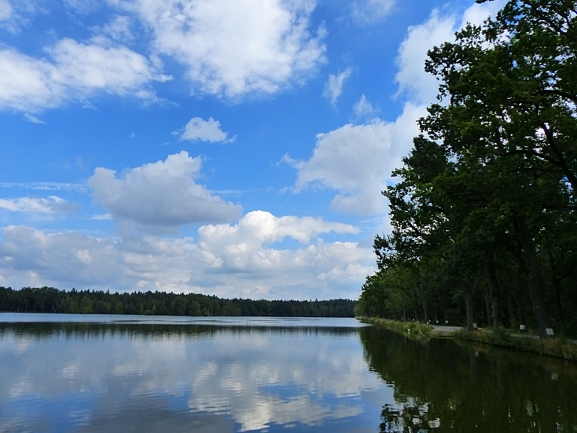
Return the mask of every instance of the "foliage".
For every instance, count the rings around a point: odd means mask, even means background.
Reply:
[[[288,317],[353,317],[356,301],[340,299],[317,301],[273,300],[225,299],[199,294],[178,294],[155,291],[124,293],[115,293],[73,289],[68,292],[49,287],[13,289],[0,287],[0,311],[11,312],[72,313],[167,315],[182,316],[265,316]]]
[[[494,19],[489,19],[481,26],[468,25],[456,34],[455,41],[431,49],[425,68],[439,80],[438,102],[428,107],[428,115],[419,121],[421,135],[415,138],[413,150],[403,160],[403,166],[392,173],[399,180],[382,192],[389,202],[392,232],[389,236],[376,236],[374,245],[379,271],[367,279],[360,296],[357,314],[395,319],[458,323],[472,330],[475,323],[516,328],[521,324],[536,328],[541,339],[549,339],[548,328],[553,328],[556,334],[577,335],[577,200],[577,28],[577,12],[574,1],[556,0],[510,0]]]

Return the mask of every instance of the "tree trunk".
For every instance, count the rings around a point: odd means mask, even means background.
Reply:
[[[421,296],[422,305],[424,314],[424,319],[425,323],[428,323],[429,319],[427,304],[424,296]]]
[[[564,324],[564,316],[561,299],[560,290],[560,286],[561,282],[564,277],[559,277],[553,254],[549,250],[548,255],[552,272],[553,289],[554,301],[554,311],[555,319],[558,324]]]
[[[474,294],[478,286],[480,278],[477,276],[472,287],[469,280],[464,280],[461,282],[462,286],[466,310],[467,328],[471,332],[474,328],[475,319],[474,308]]]
[[[491,309],[490,304],[491,306],[490,297],[490,293],[488,289],[486,289],[484,293],[486,311],[487,321],[487,326],[491,327]]]
[[[498,283],[496,273],[496,268],[494,258],[492,254],[487,265],[487,281],[489,293],[491,304],[491,322],[493,327],[496,328],[500,325],[500,315],[499,292]]]
[[[517,322],[515,316],[513,305],[513,301],[511,291],[507,291],[507,302],[509,318],[509,324],[512,329],[516,329],[517,327]]]
[[[535,243],[532,237],[528,226],[526,222],[523,218],[519,218],[519,231],[521,242],[527,258],[527,276],[530,295],[535,316],[538,328],[539,335],[541,339],[547,339],[551,337],[548,333],[548,325],[547,314],[544,303],[542,291],[542,278],[540,266]]]

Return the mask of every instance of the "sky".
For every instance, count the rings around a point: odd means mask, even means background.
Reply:
[[[377,269],[372,246],[375,235],[390,233],[386,199],[379,193],[396,180],[390,174],[411,150],[412,138],[418,134],[417,120],[435,100],[438,84],[423,68],[427,50],[448,40],[467,22],[480,23],[504,4],[501,0],[480,5],[467,0],[0,0],[0,286],[16,288],[50,286],[64,290],[159,291],[208,294],[226,298],[275,299],[357,299],[366,277]]]

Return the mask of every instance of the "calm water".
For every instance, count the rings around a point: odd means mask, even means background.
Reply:
[[[570,363],[471,346],[460,346],[449,340],[432,340],[426,344],[413,342],[401,336],[362,325],[351,319],[199,318],[0,314],[0,432],[7,432],[295,432],[577,432],[577,366]]]

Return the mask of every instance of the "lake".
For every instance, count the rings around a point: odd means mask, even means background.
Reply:
[[[576,364],[480,346],[460,345],[449,339],[435,339],[423,344],[385,330],[366,326],[353,319],[215,318],[138,316],[58,315],[0,313],[0,432],[294,432],[577,432],[577,368]]]

